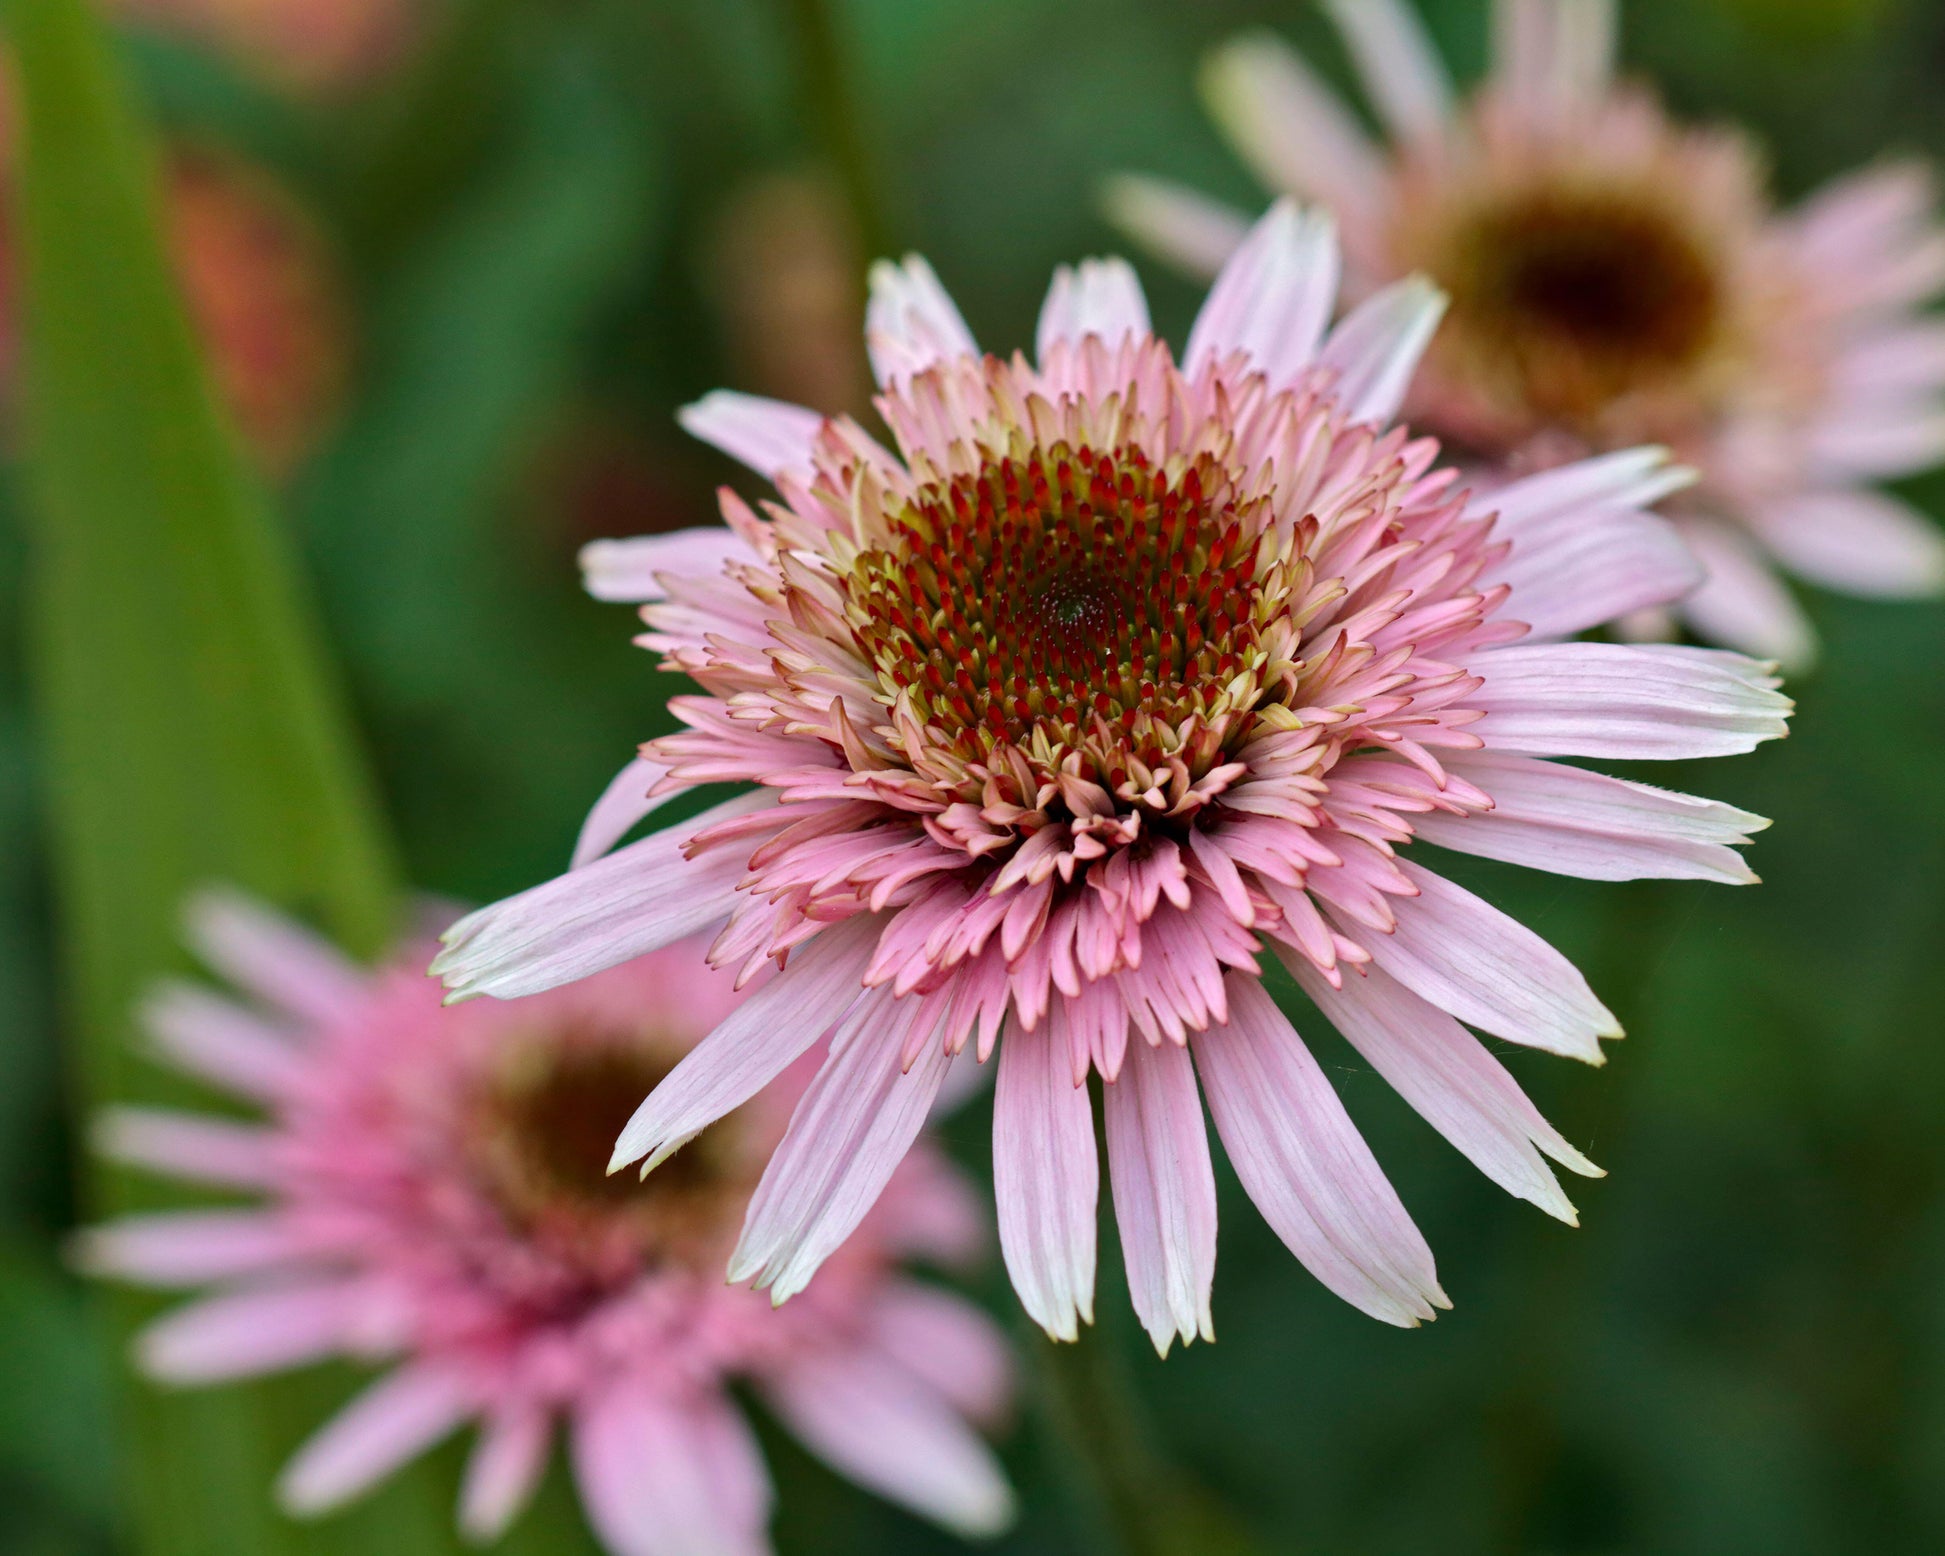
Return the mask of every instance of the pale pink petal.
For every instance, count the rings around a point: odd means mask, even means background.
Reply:
[[[1563,120],[1598,106],[1608,88],[1613,66],[1615,15],[1613,0],[1495,0],[1494,74],[1499,87],[1521,110],[1545,120]]]
[[[125,1217],[82,1233],[76,1244],[76,1261],[88,1272],[161,1288],[188,1287],[272,1270],[302,1256],[307,1249],[301,1237],[286,1220],[265,1210],[166,1211]]]
[[[497,1541],[530,1500],[546,1467],[552,1432],[548,1413],[536,1405],[515,1403],[491,1412],[482,1422],[478,1439],[469,1457],[460,1494],[459,1522],[462,1532],[474,1543]]]
[[[113,1160],[194,1182],[230,1187],[263,1188],[276,1180],[275,1144],[278,1137],[266,1127],[193,1114],[132,1106],[107,1109],[96,1121],[92,1141],[97,1152]]]
[[[1452,112],[1450,80],[1436,49],[1412,7],[1403,0],[1326,0],[1326,7],[1345,40],[1375,108],[1394,137],[1402,141],[1435,140],[1445,131]]]
[[[1001,1041],[994,1111],[993,1170],[1001,1247],[1010,1278],[1028,1314],[1056,1339],[1075,1340],[1080,1322],[1091,1322],[1095,1270],[1098,1161],[1091,1100],[1085,1085],[1076,1085],[1059,1003],[1036,1031],[1009,1030]]]
[[[714,1394],[681,1403],[624,1382],[608,1389],[578,1415],[570,1435],[571,1461],[581,1498],[595,1532],[613,1556],[768,1556],[770,1548],[764,1531],[772,1495],[760,1451],[748,1427],[729,1400]]]
[[[834,1040],[833,1049],[802,1096],[752,1198],[740,1240],[730,1260],[728,1278],[737,1283],[753,1280],[780,1304],[804,1288],[824,1260],[840,1246],[872,1208],[924,1125],[951,1059],[941,1040],[927,1040],[909,1071],[900,1069],[902,1039],[912,1019],[886,987],[869,992]]]
[[[1903,319],[1847,346],[1831,369],[1832,387],[1837,395],[1883,396],[1892,393],[1925,396],[1945,390],[1945,320],[1929,315],[1916,319]]]
[[[1103,189],[1102,206],[1109,222],[1168,262],[1195,276],[1213,277],[1244,240],[1251,224],[1247,215],[1186,186],[1146,175],[1120,174],[1109,179]]]
[[[1201,85],[1209,110],[1243,159],[1271,189],[1320,200],[1342,214],[1346,221],[1362,225],[1371,215],[1385,177],[1384,163],[1366,135],[1336,96],[1287,45],[1270,33],[1254,33],[1222,45],[1205,63]]]
[[[1680,605],[1681,614],[1704,637],[1799,672],[1808,668],[1817,656],[1815,630],[1786,585],[1744,536],[1720,523],[1692,515],[1681,520],[1682,535],[1707,574],[1701,584]]]
[[[1791,569],[1808,580],[1848,593],[1881,598],[1923,597],[1945,592],[1945,532],[1929,517],[1889,494],[1867,490],[1833,490],[1801,493],[1763,506],[1751,517],[1756,534]]]
[[[294,921],[268,909],[254,899],[227,888],[208,888],[194,894],[185,908],[186,938],[200,957],[223,976],[278,1011],[313,1021],[328,1021],[353,1007],[365,989],[364,974],[333,946]]]
[[[137,1361],[148,1375],[174,1384],[204,1384],[271,1373],[315,1362],[342,1352],[353,1323],[357,1293],[349,1281],[334,1279],[221,1293],[178,1308],[142,1330],[136,1340]]]
[[[1339,373],[1337,392],[1350,421],[1387,425],[1396,414],[1449,301],[1445,294],[1427,279],[1415,276],[1383,288],[1361,303],[1336,325],[1319,354],[1319,361]]]
[[[1057,341],[1077,344],[1091,334],[1112,349],[1130,338],[1143,339],[1151,332],[1146,299],[1133,269],[1123,259],[1085,259],[1076,267],[1058,266],[1038,320],[1035,355],[1044,367]]]
[[[923,1381],[969,1418],[982,1422],[996,1422],[1007,1409],[1014,1387],[1013,1353],[1005,1336],[985,1313],[961,1297],[908,1279],[899,1279],[889,1283],[867,1312],[866,1328],[873,1346]]]
[[[1695,483],[1698,473],[1687,467],[1671,463],[1668,450],[1657,446],[1643,446],[1565,464],[1485,491],[1469,506],[1472,513],[1496,512],[1495,536],[1522,542],[1535,536],[1543,527],[1573,523],[1588,509],[1640,509]]]
[[[1858,402],[1814,429],[1808,440],[1807,453],[1824,478],[1837,480],[1894,478],[1927,469],[1945,459],[1945,406],[1931,399],[1883,404],[1868,400]]]
[[[1448,760],[1449,770],[1479,786],[1494,799],[1493,811],[1461,818],[1436,812],[1412,818],[1413,830],[1425,840],[1461,852],[1589,879],[1618,880],[1645,878],[1697,879],[1744,885],[1757,880],[1736,850],[1770,822],[1723,803],[1622,780],[1560,763],[1492,752],[1477,752]]]
[[[1466,890],[1411,862],[1400,860],[1399,868],[1420,891],[1416,898],[1396,899],[1397,926],[1392,934],[1363,937],[1377,965],[1418,995],[1470,1024],[1504,1039],[1597,1064],[1604,1062],[1598,1040],[1623,1036],[1615,1017],[1593,996],[1579,970],[1531,930]]]
[[[797,405],[733,391],[717,390],[678,411],[677,420],[686,431],[771,480],[785,473],[806,474],[812,469],[812,446],[826,419],[818,413]],[[626,594],[604,595],[597,593],[596,598],[629,599]]]
[[[942,361],[979,355],[977,346],[959,311],[927,262],[917,255],[908,255],[901,265],[881,260],[871,267],[866,322],[867,347],[878,383],[888,387]]]
[[[1117,1080],[1102,1087],[1112,1194],[1133,1305],[1159,1354],[1165,1357],[1174,1340],[1214,1339],[1210,1302],[1216,1252],[1216,1192],[1199,1092],[1188,1052],[1170,1042],[1156,1047],[1139,1040],[1132,1045]]]
[[[352,1500],[454,1431],[479,1408],[476,1393],[454,1370],[430,1364],[406,1364],[366,1389],[302,1446],[278,1480],[278,1497],[285,1510],[297,1516],[321,1514]]]
[[[672,789],[659,795],[650,792],[668,773],[667,765],[639,756],[627,764],[608,785],[583,822],[570,862],[570,869],[579,869],[609,852],[633,827],[680,791]]]
[[[1580,512],[1577,522],[1535,524],[1516,537],[1505,559],[1483,581],[1507,584],[1512,591],[1501,614],[1528,624],[1535,638],[1565,637],[1638,611],[1663,605],[1689,594],[1704,578],[1702,567],[1673,525],[1653,515],[1622,508],[1591,508]]]
[[[1339,269],[1334,223],[1325,211],[1302,211],[1288,200],[1281,200],[1259,221],[1222,269],[1193,325],[1182,361],[1190,374],[1237,351],[1244,352],[1276,389],[1293,381],[1313,362],[1335,299]]]
[[[1373,1317],[1407,1328],[1434,1317],[1434,1308],[1448,1306],[1427,1247],[1317,1063],[1256,978],[1237,976],[1230,979],[1230,1023],[1195,1034],[1190,1043],[1215,1125],[1243,1186],[1274,1231],[1315,1276],[1339,1296]]]
[[[1766,665],[1733,653],[1658,645],[1566,643],[1498,648],[1476,655],[1472,667],[1486,683],[1472,700],[1488,713],[1469,728],[1493,749],[1527,754],[1653,759],[1675,759],[1740,753],[1786,733],[1791,702],[1776,691],[1777,681]]]
[[[662,581],[663,574],[716,576],[729,561],[753,561],[754,555],[746,541],[725,525],[716,524],[633,538],[595,540],[581,547],[578,558],[586,591],[596,600],[621,603],[642,603],[663,600],[668,595]]]
[[[179,1068],[238,1095],[257,1101],[271,1101],[284,1093],[302,1067],[302,1053],[287,1034],[230,1001],[190,983],[166,979],[154,987],[140,1004],[139,1019],[165,1058]]]
[[[732,799],[678,827],[653,834],[553,880],[471,914],[445,931],[443,948],[430,970],[446,982],[450,1001],[486,995],[509,1000],[569,983],[666,945],[721,922],[730,913],[747,861],[734,848],[711,850],[693,862],[683,856],[683,843],[707,826],[775,804],[775,795],[761,790]]]
[[[862,978],[882,924],[874,918],[859,916],[827,929],[793,952],[788,968],[749,997],[687,1054],[642,1104],[621,1132],[609,1165],[611,1172],[645,1158],[643,1174],[653,1169],[695,1135],[743,1103],[782,1073],[862,997]]]
[[[1506,1190],[1570,1224],[1577,1224],[1576,1212],[1543,1159],[1542,1152],[1581,1174],[1602,1177],[1601,1171],[1564,1141],[1539,1113],[1504,1067],[1460,1024],[1374,967],[1344,978],[1342,989],[1334,988],[1301,956],[1287,955],[1282,959],[1325,1016],[1399,1094],[1477,1167]]]
[[[1013,1494],[991,1450],[949,1405],[919,1379],[867,1351],[807,1353],[767,1380],[764,1393],[780,1419],[803,1443],[845,1476],[967,1537],[989,1537],[1005,1529],[1016,1515]]]

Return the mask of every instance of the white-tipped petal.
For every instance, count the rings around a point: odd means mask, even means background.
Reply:
[[[879,261],[870,268],[870,292],[866,315],[866,343],[877,382],[887,388],[946,359],[978,355],[978,348],[961,315],[927,261],[916,255],[908,255],[902,263]]]
[[[785,473],[808,473],[812,467],[812,446],[826,419],[814,411],[793,404],[726,390],[715,390],[677,412],[677,420],[686,431],[771,480]]]
[[[1130,338],[1141,339],[1150,334],[1150,319],[1145,297],[1134,270],[1120,258],[1084,259],[1077,267],[1058,267],[1040,313],[1036,334],[1036,356],[1044,368],[1057,341],[1076,346],[1088,336],[1098,337],[1107,348],[1118,347]]]
[[[1251,366],[1265,374],[1274,390],[1292,382],[1313,363],[1335,299],[1340,268],[1334,223],[1326,211],[1303,210],[1286,200],[1277,202],[1256,225],[1219,274],[1193,326],[1184,355],[1185,369],[1192,374],[1239,351],[1249,356]]]
[[[1350,421],[1388,425],[1398,410],[1449,302],[1446,294],[1424,277],[1411,277],[1374,293],[1339,322],[1322,347],[1318,360],[1339,372],[1338,392]]]

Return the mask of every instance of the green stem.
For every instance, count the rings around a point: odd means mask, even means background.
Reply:
[[[1028,1325],[1021,1338],[1035,1386],[1035,1401],[1050,1436],[1059,1444],[1069,1499],[1093,1556],[1257,1556],[1257,1546],[1231,1515],[1160,1449],[1145,1406],[1111,1335],[1089,1330],[1074,1344],[1055,1343]]]
[[[849,85],[843,51],[828,0],[782,0],[793,35],[807,117],[839,181],[865,252],[875,257],[890,253],[889,236],[874,167]]]

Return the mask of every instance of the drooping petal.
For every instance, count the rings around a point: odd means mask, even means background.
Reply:
[[[1305,211],[1282,199],[1256,224],[1215,281],[1190,333],[1183,364],[1191,374],[1238,351],[1244,352],[1276,389],[1290,383],[1313,362],[1334,302],[1339,272],[1335,227],[1327,211]]]
[[[678,1063],[635,1112],[619,1136],[609,1167],[610,1173],[644,1158],[643,1173],[650,1171],[695,1135],[743,1103],[781,1074],[861,998],[862,982],[881,925],[875,918],[860,916],[831,927],[794,952],[788,968],[750,996]]]
[[[622,1379],[580,1411],[569,1433],[570,1459],[582,1502],[598,1536],[613,1556],[769,1556],[764,1533],[772,1493],[760,1451],[746,1423],[728,1399],[714,1393],[678,1401]]]
[[[719,389],[677,411],[677,420],[686,431],[771,480],[785,473],[808,474],[812,467],[812,446],[826,419],[816,412],[790,403]],[[589,588],[596,598],[626,599],[628,595],[604,595],[595,591],[593,572],[589,570]],[[631,543],[603,542],[604,547]]]
[[[1808,441],[1808,452],[1819,474],[1827,481],[1891,479],[1927,469],[1945,459],[1945,405],[1925,400],[1887,405],[1864,399],[1814,428]]]
[[[1432,1318],[1448,1301],[1439,1286],[1431,1253],[1314,1058],[1255,977],[1231,978],[1230,1022],[1194,1035],[1191,1045],[1212,1118],[1246,1192],[1280,1238],[1319,1280],[1345,1300],[1373,1317],[1407,1328]]]
[[[1751,517],[1756,533],[1793,571],[1813,582],[1851,594],[1888,598],[1925,597],[1945,591],[1945,534],[1935,522],[1906,503],[1882,492],[1857,489],[1805,492],[1764,505]]]
[[[1085,1085],[1076,1085],[1059,1003],[1037,1031],[1010,1030],[1001,1041],[994,1111],[993,1170],[1001,1248],[1012,1283],[1029,1315],[1055,1339],[1076,1340],[1080,1321],[1091,1322],[1095,1271],[1098,1162],[1091,1101]]]
[[[1036,334],[1036,356],[1044,368],[1056,342],[1064,341],[1076,345],[1087,336],[1095,336],[1111,349],[1132,337],[1139,340],[1150,332],[1150,320],[1145,297],[1133,268],[1119,258],[1082,260],[1077,267],[1058,267],[1040,313]]]
[[[801,1098],[755,1192],[728,1271],[731,1282],[754,1281],[780,1303],[797,1293],[870,1211],[924,1124],[952,1059],[941,1041],[927,1041],[909,1070],[901,1069],[902,1040],[913,1018],[885,987],[869,992],[834,1042],[833,1050]]]
[[[1013,1389],[1013,1357],[1006,1337],[984,1312],[959,1296],[905,1278],[890,1283],[870,1308],[865,1327],[877,1349],[922,1380],[970,1419],[981,1422],[996,1421],[1006,1409]]]
[[[1351,222],[1367,222],[1386,174],[1377,150],[1338,98],[1287,45],[1270,33],[1252,33],[1221,46],[1206,61],[1200,84],[1209,110],[1245,162],[1272,189],[1319,200]]]
[[[1014,1519],[1013,1493],[989,1448],[947,1402],[916,1377],[866,1350],[808,1353],[768,1380],[764,1392],[779,1418],[805,1445],[845,1476],[967,1537],[989,1537],[1005,1529]]]
[[[1326,7],[1349,48],[1370,98],[1392,134],[1401,141],[1434,140],[1445,130],[1452,113],[1450,80],[1435,48],[1413,8],[1402,0],[1326,0]]]
[[[941,361],[978,355],[978,348],[965,322],[929,264],[918,255],[908,255],[901,265],[882,260],[872,265],[866,319],[866,343],[877,382],[888,388]]]
[[[1597,1064],[1604,1062],[1598,1040],[1624,1035],[1612,1014],[1595,997],[1576,968],[1535,933],[1470,892],[1409,861],[1400,860],[1399,868],[1420,891],[1419,897],[1398,900],[1395,932],[1364,937],[1375,963],[1415,993],[1465,1022],[1504,1039]]]
[[[314,1021],[327,1021],[353,1007],[365,982],[357,967],[336,948],[288,918],[268,910],[253,899],[226,888],[208,888],[193,895],[185,910],[186,937],[192,947],[211,967],[279,1012]]]
[[[726,525],[716,524],[633,538],[594,540],[581,548],[578,558],[585,590],[595,600],[622,603],[645,603],[667,599],[663,574],[716,576],[730,560],[752,560],[750,545]]]
[[[1470,728],[1493,749],[1527,754],[1626,759],[1675,759],[1740,753],[1785,734],[1792,703],[1776,690],[1777,682],[1768,666],[1735,653],[1660,645],[1575,643],[1496,648],[1476,655],[1472,667],[1486,682],[1472,700],[1488,712]]]
[[[1144,175],[1120,174],[1108,179],[1102,193],[1103,211],[1109,221],[1129,236],[1192,275],[1212,278],[1245,239],[1251,224],[1247,215],[1184,185]]]
[[[1118,1079],[1102,1088],[1112,1195],[1134,1307],[1159,1354],[1165,1356],[1174,1340],[1214,1339],[1210,1302],[1216,1254],[1216,1192],[1199,1092],[1188,1051],[1170,1042],[1155,1046],[1138,1041],[1132,1045]]]
[[[1515,540],[1504,561],[1488,573],[1485,582],[1507,584],[1511,590],[1503,615],[1528,623],[1535,638],[1559,638],[1685,597],[1704,579],[1703,568],[1674,525],[1653,515],[1622,509],[1589,509],[1577,515],[1577,522],[1534,526],[1533,532]]]
[[[549,1415],[542,1407],[521,1400],[493,1411],[482,1423],[479,1437],[468,1459],[460,1496],[459,1521],[462,1532],[475,1543],[489,1543],[500,1538],[530,1500],[546,1467],[552,1433]]]
[[[1569,1224],[1577,1224],[1576,1212],[1542,1157],[1542,1152],[1587,1177],[1604,1175],[1546,1122],[1504,1067],[1455,1020],[1374,967],[1345,978],[1341,988],[1334,987],[1303,957],[1287,954],[1282,959],[1325,1016],[1404,1099],[1496,1184]]]
[[[278,1499],[287,1512],[300,1516],[320,1514],[352,1500],[454,1431],[477,1409],[477,1396],[455,1370],[429,1363],[408,1363],[367,1388],[301,1447],[278,1480]]]
[[[1449,769],[1487,792],[1495,803],[1492,811],[1460,818],[1435,812],[1412,819],[1414,831],[1427,841],[1462,852],[1588,879],[1619,880],[1646,878],[1697,879],[1744,885],[1757,879],[1736,850],[1770,822],[1726,804],[1607,776],[1560,763],[1494,752],[1478,752],[1451,759]]]
[[[747,862],[735,849],[716,849],[693,862],[682,855],[685,842],[704,827],[775,804],[774,795],[760,791],[727,801],[680,827],[656,833],[557,878],[467,916],[447,930],[431,971],[444,979],[452,1000],[487,995],[507,999],[540,992],[585,977],[703,930],[727,918]]]
[[[1339,372],[1338,394],[1352,422],[1373,422],[1383,427],[1395,416],[1448,303],[1447,295],[1426,278],[1414,276],[1386,287],[1355,307],[1332,331],[1319,354],[1319,361]]]
[[[1743,535],[1723,524],[1692,515],[1681,520],[1681,534],[1706,573],[1700,585],[1681,602],[1681,613],[1705,638],[1779,664],[1794,674],[1810,667],[1817,655],[1816,631],[1786,585]]]
[[[576,841],[569,867],[576,870],[607,853],[629,831],[679,790],[656,795],[650,791],[667,775],[667,765],[639,756],[624,766],[603,792],[586,817]]]

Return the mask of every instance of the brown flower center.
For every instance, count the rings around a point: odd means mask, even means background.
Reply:
[[[1140,748],[1142,732],[1209,714],[1215,695],[1255,658],[1260,571],[1255,512],[1206,455],[1171,477],[1152,468],[1137,449],[1105,452],[1059,445],[990,459],[981,470],[926,487],[892,519],[889,544],[861,555],[847,580],[848,615],[859,646],[876,667],[888,702],[905,691],[923,721],[945,732],[963,758],[980,761],[998,743],[1071,750],[1104,728]]]
[[[709,1129],[642,1181],[632,1171],[609,1175],[606,1170],[613,1143],[640,1100],[667,1075],[670,1065],[638,1041],[590,1041],[576,1033],[519,1048],[481,1090],[467,1124],[467,1144],[482,1185],[510,1221],[532,1231],[623,1242],[644,1252],[675,1253],[715,1238],[724,1224],[734,1225],[739,1202],[750,1186],[738,1163],[733,1119]]]
[[[1539,416],[1582,421],[1625,393],[1655,390],[1694,370],[1722,329],[1722,287],[1715,256],[1664,201],[1644,191],[1542,187],[1482,207],[1454,232],[1439,278],[1453,294],[1453,323],[1482,372],[1513,375],[1515,392]]]

